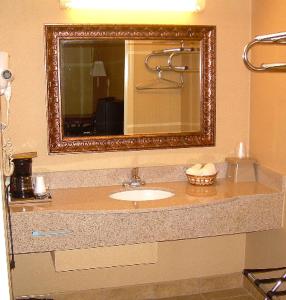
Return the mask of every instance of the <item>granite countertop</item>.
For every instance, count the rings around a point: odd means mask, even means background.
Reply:
[[[52,201],[47,203],[11,204],[11,213],[12,231],[15,253],[25,253],[108,246],[193,238],[250,232],[280,228],[282,225],[283,193],[256,182],[232,183],[222,179],[213,185],[204,187],[193,186],[186,182],[172,182],[147,184],[144,188],[157,188],[174,192],[175,196],[162,200],[139,202],[114,200],[109,197],[110,194],[124,189],[120,186],[72,188],[52,190]]]
[[[110,194],[121,191],[126,191],[127,189],[120,186],[88,187],[51,190],[52,201],[48,202],[40,201],[33,203],[33,201],[25,204],[16,201],[11,204],[11,209],[12,213],[25,212],[93,212],[114,212],[127,211],[131,213],[158,210],[171,210],[184,207],[193,207],[211,205],[235,200],[246,196],[251,197],[256,197],[259,195],[271,195],[279,192],[256,182],[248,182],[234,183],[221,179],[211,186],[197,186],[191,185],[187,182],[176,182],[154,183],[145,185],[140,188],[145,189],[159,189],[172,192],[176,195],[163,200],[143,201],[123,201],[110,198]]]

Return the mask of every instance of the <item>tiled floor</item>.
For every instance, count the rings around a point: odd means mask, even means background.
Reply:
[[[78,292],[76,293],[63,294],[53,295],[51,298],[54,300],[111,300],[115,299],[132,300],[256,300],[249,293],[248,291],[242,288],[233,289],[218,291],[194,295],[189,295],[168,297],[162,298],[155,298],[135,296],[130,294],[125,294],[124,296],[121,292],[119,296],[115,293],[107,295],[107,294],[103,295],[88,293],[83,292],[83,293]]]
[[[233,300],[254,300],[254,299],[245,289],[241,288],[236,288],[238,289],[232,289],[220,291],[211,292],[197,295],[182,296],[167,298],[160,298],[160,300],[228,300],[226,299]]]

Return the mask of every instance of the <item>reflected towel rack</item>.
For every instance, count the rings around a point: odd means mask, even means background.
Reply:
[[[201,50],[198,48],[184,48],[183,46],[179,48],[169,49],[157,50],[147,55],[144,62],[146,67],[151,71],[157,71],[158,67],[163,71],[185,72],[190,70],[189,66],[175,66],[172,61],[174,57],[183,54],[188,54],[197,53]],[[168,65],[162,66],[156,66],[154,67],[150,66],[149,61],[152,57],[156,57],[157,56],[168,56]]]
[[[173,58],[180,55],[185,54],[189,54],[200,53],[200,48],[193,48],[195,47],[185,48],[184,45],[184,41],[180,41],[180,47],[176,48],[172,48],[157,50],[152,51],[151,53],[147,55],[144,61],[146,67],[149,71],[153,72],[157,72],[158,77],[156,82],[155,81],[147,83],[143,83],[136,85],[136,90],[172,89],[179,89],[183,88],[184,84],[183,72],[189,72],[191,71],[189,66],[178,66],[173,62]],[[167,60],[167,65],[162,65],[150,66],[150,59],[154,57],[159,57],[162,56],[166,56]],[[162,71],[170,71],[180,73],[179,81],[172,80],[162,77]],[[168,85],[166,86],[156,87],[156,83],[162,83],[162,82]]]
[[[263,63],[259,66],[256,66],[252,64],[249,60],[248,55],[249,51],[253,46],[257,44],[261,44],[265,43],[278,45],[281,44],[286,44],[286,32],[278,32],[280,33],[276,33],[270,34],[257,36],[249,43],[245,46],[243,54],[243,60],[245,64],[250,70],[255,71],[272,71],[281,72],[286,71],[286,63]]]

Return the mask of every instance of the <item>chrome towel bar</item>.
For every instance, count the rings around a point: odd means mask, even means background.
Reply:
[[[248,55],[249,55],[249,51],[254,45],[259,44],[267,44],[265,43],[278,45],[279,44],[286,44],[286,32],[278,32],[280,33],[276,33],[270,34],[257,36],[249,43],[245,46],[243,54],[243,60],[245,64],[250,70],[255,71],[272,71],[281,72],[286,71],[286,63],[263,63],[259,66],[256,66],[252,64],[249,60]]]

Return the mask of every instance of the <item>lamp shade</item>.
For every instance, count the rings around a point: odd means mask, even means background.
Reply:
[[[103,61],[94,61],[92,65],[92,66],[91,70],[90,75],[94,77],[105,77],[107,76],[105,68]]]

